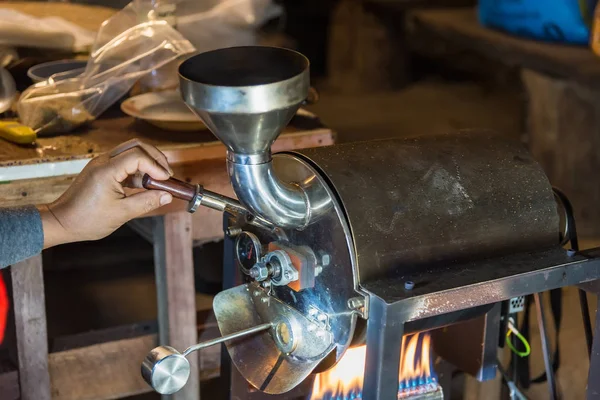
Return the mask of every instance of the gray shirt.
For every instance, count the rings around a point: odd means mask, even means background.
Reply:
[[[0,208],[0,269],[26,259],[41,252],[43,248],[44,237],[41,219],[39,212],[35,206],[25,206],[27,207],[5,208]]]

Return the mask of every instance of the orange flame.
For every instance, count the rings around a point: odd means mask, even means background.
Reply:
[[[319,400],[332,397],[353,398],[362,392],[366,355],[366,345],[354,348],[348,349],[340,361],[331,369],[315,376],[312,393],[310,399]],[[410,387],[417,383],[422,386],[435,381],[435,375],[432,369],[430,348],[431,344],[431,338],[429,333],[424,333],[403,337],[403,352],[399,368],[399,387]]]

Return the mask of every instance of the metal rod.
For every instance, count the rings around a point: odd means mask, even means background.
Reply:
[[[572,205],[566,195],[557,188],[553,188],[554,194],[564,211],[565,225],[565,236],[562,244],[570,243],[573,250],[577,252],[580,250],[579,247],[575,220]],[[591,357],[593,337],[592,325],[589,313],[589,307],[585,290],[579,289],[579,300],[585,335],[588,352],[588,356]]]
[[[585,336],[588,352],[588,356],[591,357],[593,339],[593,335],[591,322],[589,314],[589,305],[587,299],[587,295],[585,291],[581,289],[578,289],[580,305],[584,327]]]
[[[546,329],[545,318],[540,293],[535,293],[533,294],[535,302],[537,317],[540,334],[541,343],[544,360],[545,368],[549,391],[549,400],[556,400],[558,399],[556,390],[555,379],[553,372],[550,349]]]
[[[206,207],[214,209],[218,211],[223,211],[227,210],[232,211],[238,213],[244,213],[248,212],[237,200],[208,190],[203,190],[202,195],[202,200],[201,204]]]
[[[199,343],[190,347],[184,351],[183,356],[186,356],[192,352],[231,340],[269,329],[272,327],[272,323],[265,323],[240,331],[218,338]]]

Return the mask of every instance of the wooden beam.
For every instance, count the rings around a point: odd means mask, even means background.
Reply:
[[[191,214],[184,212],[178,212],[155,218],[154,239],[156,282],[158,298],[159,341],[160,345],[169,345],[182,350],[197,342],[196,319],[196,309],[192,247],[192,223]],[[186,386],[179,392],[168,398],[174,400],[200,400],[200,390],[198,376],[198,353],[193,353],[188,358],[191,368],[191,376]]]
[[[51,400],[50,389],[50,381],[48,369],[48,346],[44,286],[41,254],[11,266],[11,271],[13,294],[13,304],[14,310],[18,357],[20,387],[22,400]]]
[[[453,56],[458,59],[467,52],[483,56],[493,61],[512,67],[526,68],[552,76],[575,81],[588,88],[600,89],[600,65],[598,58],[588,46],[574,46],[531,40],[484,27],[479,22],[476,9],[472,7],[464,8],[449,8],[414,10],[407,14],[407,29],[411,45],[414,51],[429,56]]]
[[[119,398],[152,391],[140,376],[141,361],[150,350],[158,345],[155,321],[127,325],[57,338],[56,346],[67,350],[50,353],[48,358],[51,386],[52,400],[103,400]],[[218,376],[220,364],[220,346],[214,346],[201,351],[202,367],[200,371],[200,379],[210,379]],[[20,400],[19,376],[17,370],[0,374],[0,400]],[[206,341],[220,336],[214,315],[209,309],[197,312],[199,341]],[[149,333],[139,333],[148,330],[140,327],[148,327]]]
[[[153,334],[133,338],[99,344],[50,354],[49,360],[52,400],[102,400],[115,399],[150,392],[151,388],[141,379],[140,370],[141,362],[149,350],[157,346],[157,335]],[[220,346],[213,346],[200,351],[203,362],[203,368],[200,372],[200,379],[205,380],[219,376],[220,356]],[[0,392],[2,400],[19,400],[19,379],[17,370],[0,374]],[[218,337],[218,330],[214,329],[205,332],[205,337]]]

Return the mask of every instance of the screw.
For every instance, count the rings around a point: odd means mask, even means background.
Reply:
[[[314,316],[317,312],[317,310],[313,308],[312,308],[308,310],[308,312],[310,316]]]
[[[269,298],[267,297],[262,297],[261,300],[264,304],[265,303],[269,302]]]
[[[318,320],[322,322],[326,321],[327,317],[327,316],[323,314],[319,314],[318,319]]]
[[[405,289],[408,290],[412,290],[414,288],[415,284],[414,282],[410,281],[406,281],[404,285]]]
[[[242,233],[242,229],[238,227],[228,227],[226,230],[226,235],[231,238],[234,237],[235,237]]]
[[[315,277],[319,276],[323,269],[323,267],[322,266],[318,266],[316,267],[315,268]]]
[[[355,297],[348,300],[348,307],[353,310],[357,310],[364,307],[365,305],[365,301],[363,298],[359,297]]]
[[[319,253],[321,260],[321,265],[324,267],[326,267],[330,265],[331,261],[331,256],[328,254],[322,251],[319,252]]]
[[[286,280],[290,280],[291,278],[291,273],[288,271],[287,270],[284,274],[284,276]]]
[[[572,257],[576,255],[576,251],[573,249],[568,249],[567,251],[567,255],[568,257]]]
[[[260,295],[261,293],[261,292],[257,290],[253,292],[253,295],[256,297]]]

